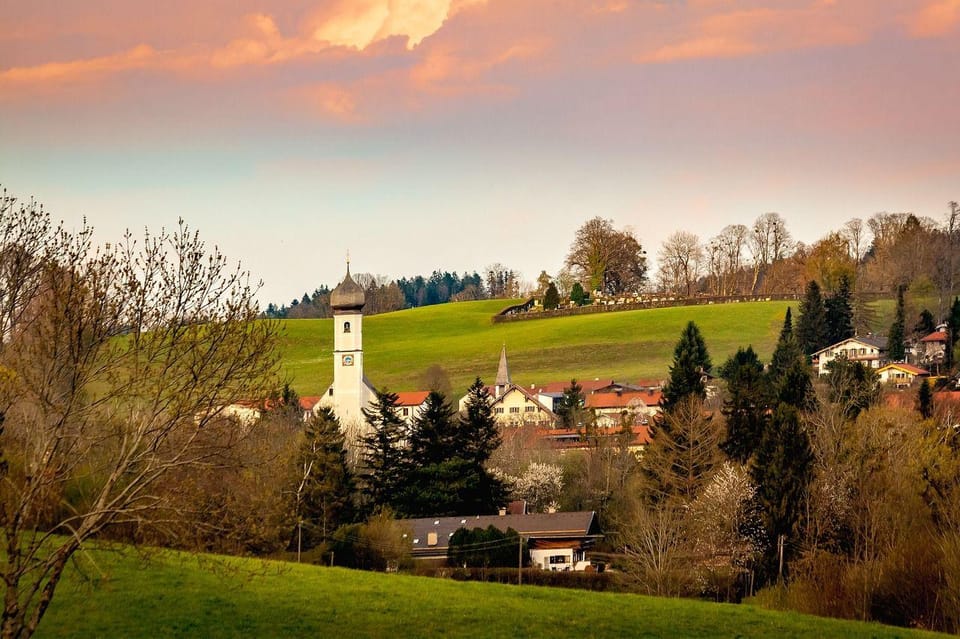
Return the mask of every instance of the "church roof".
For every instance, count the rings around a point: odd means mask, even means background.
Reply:
[[[330,293],[330,302],[332,310],[361,310],[365,303],[365,294],[362,288],[351,277],[348,264],[346,274],[344,280]]]

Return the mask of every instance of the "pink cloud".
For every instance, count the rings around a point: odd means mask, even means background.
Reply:
[[[945,36],[952,32],[960,23],[960,0],[937,0],[926,5],[907,21],[910,34],[915,37],[924,38]]]

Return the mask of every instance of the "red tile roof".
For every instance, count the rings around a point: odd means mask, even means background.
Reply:
[[[924,337],[919,341],[924,342],[947,342],[947,335],[945,331],[936,331]]]
[[[632,402],[634,406],[638,400],[647,406],[655,406],[659,404],[662,396],[661,391],[640,391],[642,392],[606,393],[596,393],[585,396],[585,407],[595,409],[618,408],[628,408]]]
[[[398,400],[396,405],[402,407],[413,407],[420,406],[426,399],[429,394],[429,391],[403,391],[397,393]]]
[[[299,398],[299,404],[302,410],[312,410],[320,400],[321,400],[322,396],[303,396]]]

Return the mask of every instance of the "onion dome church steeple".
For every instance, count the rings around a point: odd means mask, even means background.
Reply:
[[[342,282],[334,288],[330,295],[330,302],[332,310],[337,311],[361,310],[365,304],[365,294],[362,288],[351,277],[348,260],[346,275]]]

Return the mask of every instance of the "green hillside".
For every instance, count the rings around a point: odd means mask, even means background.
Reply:
[[[602,377],[628,381],[644,378],[665,378],[680,331],[689,319],[698,322],[716,366],[742,346],[753,345],[763,359],[771,356],[789,302],[763,302],[641,310],[498,324],[491,323],[490,317],[509,303],[503,300],[455,303],[412,309],[364,318],[365,374],[379,389],[412,390],[422,387],[421,378],[427,368],[436,363],[446,369],[455,391],[463,391],[477,374],[490,383],[495,375],[501,345],[506,344],[514,382],[521,384]],[[332,319],[320,320],[286,320],[282,362],[294,388],[302,395],[322,394],[332,380]]]
[[[402,575],[391,575],[263,561],[198,557],[168,552],[158,553],[146,563],[130,553],[94,552],[79,557],[79,568],[95,582],[82,584],[77,577],[78,566],[71,567],[39,629],[37,637],[201,637],[212,639],[223,637],[483,637],[575,638],[596,637],[764,637],[793,638],[852,637],[877,638],[941,636],[878,625],[770,611],[746,605],[722,605],[697,601],[549,588],[461,582]]]

